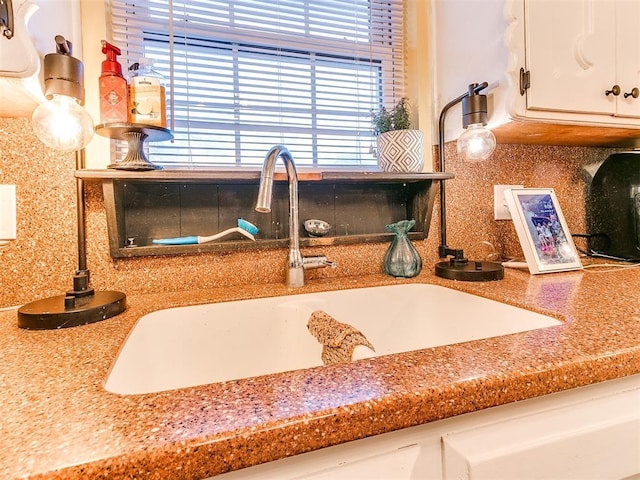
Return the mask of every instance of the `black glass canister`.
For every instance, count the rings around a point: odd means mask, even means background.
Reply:
[[[588,242],[589,249],[598,253],[623,259],[640,260],[640,152],[621,152],[610,155],[600,166],[592,180],[587,193],[587,215],[588,231],[591,236]]]

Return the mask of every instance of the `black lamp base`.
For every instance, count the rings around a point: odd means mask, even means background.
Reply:
[[[452,280],[469,281],[489,281],[500,280],[504,278],[504,267],[499,263],[494,262],[472,261],[467,261],[463,262],[451,260],[437,263],[435,267],[435,274],[439,277]]]
[[[77,326],[102,321],[122,313],[126,308],[126,294],[115,291],[99,291],[83,296],[74,296],[69,294],[56,296],[38,300],[24,305],[18,309],[18,326],[25,329],[42,330],[50,330]]]

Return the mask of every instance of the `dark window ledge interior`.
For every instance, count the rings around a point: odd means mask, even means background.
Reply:
[[[288,243],[288,216],[289,208],[287,179],[284,172],[276,172],[271,213],[263,214],[254,211],[261,172],[255,170],[164,170],[144,172],[109,170],[76,170],[76,178],[102,182],[109,235],[111,257],[115,258],[286,247]],[[409,174],[363,171],[299,171],[299,206],[301,246],[319,246],[390,241],[392,234],[385,231],[384,225],[406,219],[413,219],[417,222],[409,235],[411,239],[424,239],[428,235],[435,196],[434,182],[454,177],[445,173],[415,173]],[[191,236],[208,236],[236,226],[240,217],[260,227],[254,242],[236,233],[214,242],[192,245],[167,246],[151,244],[152,239]],[[331,231],[323,237],[310,237],[302,226],[306,219],[320,219],[332,224]]]

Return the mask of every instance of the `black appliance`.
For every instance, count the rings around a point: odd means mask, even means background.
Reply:
[[[630,260],[640,260],[640,152],[622,152],[610,155],[602,164],[597,171],[589,187],[587,195],[587,219],[589,235],[588,246],[590,250],[603,255]]]

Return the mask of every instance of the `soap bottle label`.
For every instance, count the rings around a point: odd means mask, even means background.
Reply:
[[[156,78],[147,76],[137,76],[132,79],[130,86],[130,106],[129,111],[131,123],[147,124],[165,128],[166,124],[165,87],[161,85],[160,80]]]
[[[101,123],[122,122],[127,122],[128,116],[127,109],[126,82],[122,77],[112,76],[102,76],[99,81]]]

